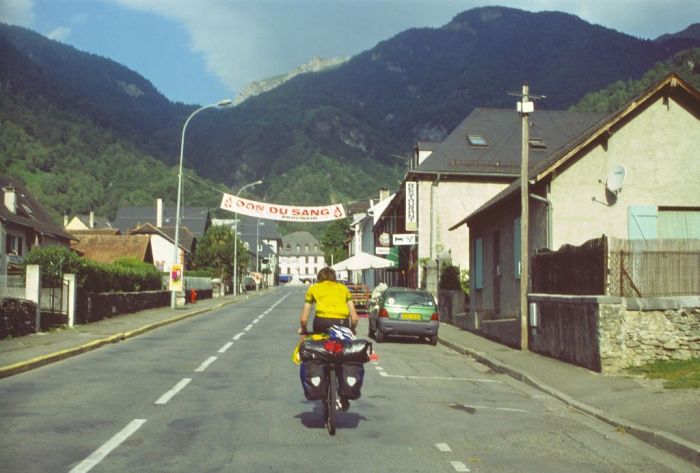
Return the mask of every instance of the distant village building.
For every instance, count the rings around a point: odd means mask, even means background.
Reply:
[[[286,282],[297,276],[300,280],[310,282],[315,281],[317,272],[327,265],[319,242],[309,232],[303,231],[298,231],[282,237],[282,245],[279,256],[280,276],[279,275],[280,282]]]

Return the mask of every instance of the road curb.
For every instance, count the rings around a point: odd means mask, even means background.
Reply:
[[[91,341],[73,348],[66,349],[20,362],[5,366],[0,367],[0,379],[8,377],[40,367],[48,364],[66,359],[101,347],[105,345],[122,341],[164,326],[168,325],[205,313],[212,311],[233,303],[238,302],[235,298],[212,306],[207,308],[197,309],[187,313],[142,326],[136,329],[125,332],[121,332],[110,336]]]
[[[606,423],[647,443],[674,455],[700,468],[700,446],[668,432],[653,429],[633,423],[605,412],[599,409],[581,402],[533,377],[493,359],[482,353],[438,336],[438,341],[444,346],[462,354],[470,356],[499,373],[506,374],[515,379],[529,385],[558,399],[576,410]]]

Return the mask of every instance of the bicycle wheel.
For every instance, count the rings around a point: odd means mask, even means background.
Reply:
[[[329,369],[329,379],[328,394],[326,402],[327,419],[326,420],[327,428],[330,435],[335,435],[336,427],[336,416],[338,408],[338,398],[336,373],[334,369]]]

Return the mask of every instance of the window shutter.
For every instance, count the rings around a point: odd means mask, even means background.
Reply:
[[[482,289],[484,277],[483,276],[483,242],[481,238],[479,238],[474,240],[474,284],[475,289]]]
[[[520,279],[521,271],[521,221],[520,216],[514,220],[513,228],[514,242],[514,246],[513,256],[514,254],[513,265],[514,270],[513,272],[515,280]]]
[[[629,239],[642,239],[644,240],[657,239],[657,225],[658,211],[656,206],[644,205],[634,205],[629,207],[628,212],[628,230]]]

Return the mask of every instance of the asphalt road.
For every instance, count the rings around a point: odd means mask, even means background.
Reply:
[[[697,471],[692,466],[595,420],[572,411],[558,401],[506,376],[495,374],[469,358],[441,346],[434,347],[408,338],[375,345],[380,360],[367,364],[363,397],[352,403],[350,411],[339,414],[337,435],[331,438],[324,427],[319,403],[304,400],[296,367],[289,359],[297,339],[295,334],[304,288],[285,288],[144,334],[135,338],[0,381],[0,472],[21,472],[339,472],[674,472]],[[367,333],[365,319],[360,324],[360,335]]]

